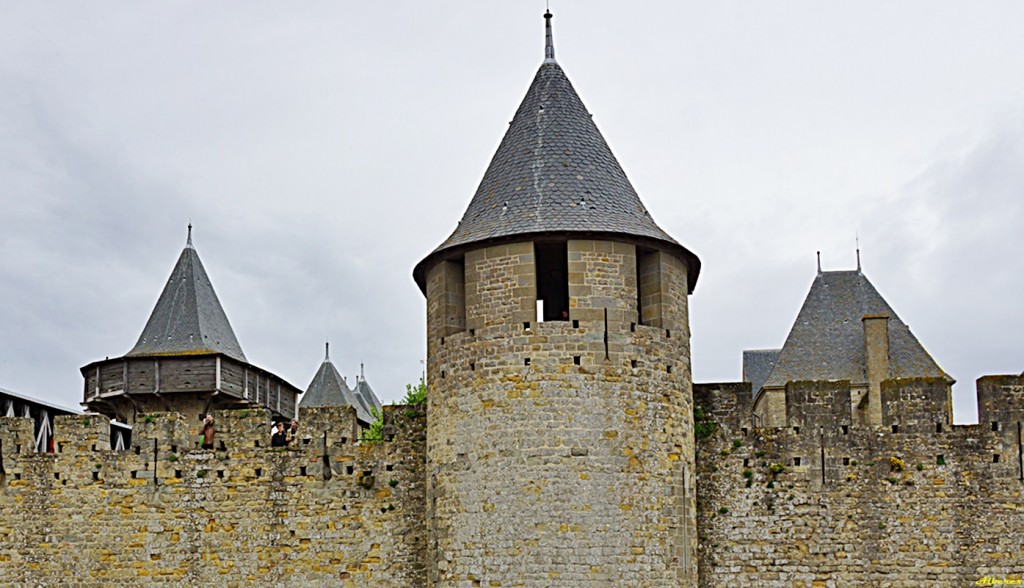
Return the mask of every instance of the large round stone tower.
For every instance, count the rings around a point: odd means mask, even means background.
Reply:
[[[429,401],[428,448],[428,504],[431,526],[430,586],[683,586],[696,585],[692,401],[687,300],[699,272],[699,259],[656,226],[554,56],[548,13],[545,58],[454,234],[415,267],[414,276],[427,298]]]

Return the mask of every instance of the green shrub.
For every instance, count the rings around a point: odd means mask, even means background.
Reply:
[[[694,405],[693,415],[694,417],[694,426],[695,438],[699,441],[710,437],[716,432],[718,425],[711,419],[710,415],[706,414],[702,407]]]
[[[414,385],[410,384],[406,384],[406,394],[401,404],[416,405],[425,404],[427,400],[428,388],[422,376],[418,384]]]
[[[382,440],[383,426],[383,411],[378,411],[375,407],[370,407],[370,411],[374,419],[368,428],[363,430],[360,434],[360,440],[367,442],[378,441]]]

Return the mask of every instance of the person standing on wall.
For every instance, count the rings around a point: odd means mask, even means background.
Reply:
[[[285,431],[285,426],[284,422],[277,422],[275,425],[275,431],[272,436],[271,441],[271,447],[287,447],[287,439]]]
[[[204,423],[201,432],[203,440],[201,445],[202,449],[211,450],[214,448],[214,439],[216,431],[212,415],[207,414],[204,420]]]

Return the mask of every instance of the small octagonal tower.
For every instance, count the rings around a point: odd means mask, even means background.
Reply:
[[[415,267],[414,277],[427,299],[429,402],[428,444],[429,504],[433,523],[429,561],[431,585],[571,586],[600,584],[674,586],[695,585],[694,455],[687,299],[700,272],[698,259],[655,224],[555,58],[550,16],[547,12],[545,58],[455,232]]]
[[[159,411],[177,411],[194,420],[214,409],[254,407],[266,407],[277,418],[294,418],[299,390],[281,378],[248,362],[193,245],[190,224],[187,242],[135,346],[122,357],[93,362],[80,369],[85,381],[83,407],[127,423],[134,423],[137,415]]]

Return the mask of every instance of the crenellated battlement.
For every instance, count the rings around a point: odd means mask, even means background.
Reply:
[[[118,452],[109,448],[110,427],[106,418],[96,415],[66,415],[55,418],[53,453],[32,453],[32,423],[28,418],[0,417],[0,446],[3,450],[3,469],[10,483],[21,481],[25,485],[61,486],[90,484],[133,487],[191,482],[207,484],[226,483],[240,478],[251,480],[262,478],[278,480],[287,477],[296,482],[360,483],[358,478],[381,471],[392,471],[396,463],[414,461],[425,442],[425,408],[424,407],[384,406],[384,433],[380,441],[359,441],[360,429],[353,407],[321,407],[301,410],[302,423],[297,442],[287,448],[271,448],[270,412],[264,409],[214,411],[217,430],[214,450],[201,450],[199,427],[190,423],[178,412],[146,414],[134,428],[131,447]],[[29,462],[37,474],[46,469],[54,475],[31,479],[21,476]]]
[[[13,583],[60,586],[64,569],[80,568],[83,585],[142,585],[155,578],[189,584],[218,575],[236,581],[274,584],[289,581],[350,586],[402,586],[423,585],[425,538],[425,407],[389,406],[385,409],[382,441],[359,441],[354,408],[302,409],[298,442],[292,448],[270,448],[269,411],[248,409],[214,412],[217,431],[214,450],[200,449],[198,426],[176,413],[153,413],[138,420],[129,449],[109,450],[107,419],[93,415],[64,416],[56,419],[54,454],[31,452],[31,420],[0,417],[3,481],[0,487],[0,576]]]
[[[988,376],[978,380],[979,425],[952,425],[947,381],[937,378],[889,380],[882,383],[883,423],[878,428],[857,424],[851,419],[849,382],[791,382],[786,388],[786,426],[753,427],[748,384],[695,384],[695,401],[717,426],[714,433],[697,442],[698,490],[698,527],[701,531],[700,585],[752,585],[773,573],[798,586],[841,576],[853,585],[875,585],[913,568],[935,585],[967,585],[984,576],[1009,577],[1015,573],[1024,544],[1024,452],[1021,433],[1024,410],[1024,378],[1017,376]]]

